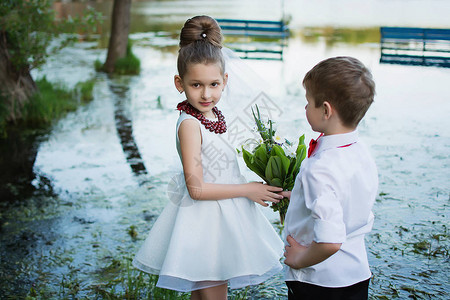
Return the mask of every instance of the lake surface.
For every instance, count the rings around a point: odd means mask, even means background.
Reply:
[[[56,298],[69,297],[71,290],[78,297],[90,297],[94,287],[105,282],[105,271],[117,261],[132,257],[142,243],[153,223],[167,202],[166,188],[171,179],[180,169],[175,147],[175,125],[178,115],[174,108],[183,99],[173,86],[173,77],[176,72],[177,34],[185,20],[193,15],[206,14],[217,17],[279,20],[283,15],[290,18],[291,37],[286,41],[282,61],[246,60],[247,66],[259,76],[266,89],[268,100],[276,110],[272,118],[276,121],[279,134],[291,140],[304,133],[307,140],[318,137],[309,127],[304,112],[306,102],[301,84],[304,74],[318,62],[328,57],[346,55],[357,57],[371,69],[377,86],[377,98],[359,127],[360,135],[369,146],[379,168],[379,196],[374,207],[375,223],[372,233],[366,239],[373,276],[370,288],[370,299],[386,298],[449,299],[449,248],[450,160],[450,101],[450,70],[445,68],[380,64],[378,27],[386,25],[449,28],[450,1],[286,1],[282,2],[266,1],[216,1],[213,6],[207,1],[139,1],[133,3],[131,37],[134,41],[134,52],[141,60],[142,71],[139,76],[108,77],[93,70],[94,60],[105,60],[104,40],[79,43],[62,51],[33,73],[35,77],[46,75],[49,80],[63,82],[69,86],[92,77],[97,78],[94,100],[58,122],[40,144],[34,167],[36,187],[51,188],[53,193],[39,193],[26,201],[3,207],[1,228],[0,297],[27,295],[31,288]],[[255,299],[287,298],[284,284],[280,275],[249,294]],[[132,157],[125,152],[119,128],[131,128],[133,147],[139,150],[140,157]],[[83,10],[85,4],[65,5],[60,7],[61,14]],[[96,5],[108,16],[111,6],[108,1]],[[276,222],[278,216],[269,209],[262,209],[269,219]],[[249,180],[258,179],[243,167],[242,171]],[[128,233],[132,226],[137,231],[136,239]],[[136,172],[132,165],[145,166]]]

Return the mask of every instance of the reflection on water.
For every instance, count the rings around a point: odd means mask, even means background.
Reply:
[[[148,174],[147,170],[133,136],[133,125],[128,113],[129,107],[129,89],[127,85],[119,85],[111,83],[109,85],[113,97],[115,109],[114,110],[114,115],[118,136],[128,163],[130,166],[134,174],[139,178]]]
[[[0,297],[29,294],[30,288],[60,296],[62,291],[77,291],[79,297],[92,295],[94,287],[107,279],[101,276],[119,260],[133,255],[166,202],[166,185],[180,169],[175,144],[176,104],[183,99],[173,87],[173,77],[176,71],[177,33],[187,15],[206,13],[228,17],[254,1],[218,1],[215,7],[205,6],[206,1],[189,1],[180,7],[180,1],[133,1],[133,38],[135,42],[135,53],[142,61],[141,75],[126,79],[108,78],[98,75],[94,101],[58,122],[47,139],[39,145],[34,171],[49,179],[56,195],[33,195],[30,200],[1,210],[0,271]],[[449,69],[379,65],[378,29],[357,29],[314,22],[309,26],[298,26],[305,11],[292,12],[292,34],[284,48],[284,61],[246,61],[270,86],[267,91],[283,112],[277,123],[277,133],[289,138],[305,133],[307,139],[318,136],[308,126],[304,113],[305,98],[300,80],[311,67],[324,58],[339,55],[351,55],[359,58],[372,70],[377,86],[377,98],[360,127],[360,134],[369,146],[376,159],[380,176],[380,193],[374,208],[376,219],[373,232],[367,238],[370,262],[374,275],[370,289],[371,297],[448,299],[449,245],[448,235],[450,159],[449,113],[450,73]],[[78,44],[64,50],[41,70],[35,70],[34,77],[46,74],[48,79],[54,81],[62,80],[72,86],[74,81],[93,75],[93,61],[106,58],[106,51],[90,42]],[[265,288],[270,294],[251,290],[254,299],[273,299],[278,292],[285,296],[284,284],[280,274]],[[268,8],[259,5],[250,15],[269,20]],[[136,161],[122,145],[131,140],[130,149],[138,149],[140,155]],[[335,19],[354,18],[355,10],[348,12],[341,10]],[[137,241],[127,234],[131,225],[137,228]],[[439,2],[446,7],[443,1],[432,1],[423,6],[425,10]],[[110,10],[110,1],[95,4]],[[118,92],[111,90],[111,84],[125,87]],[[379,6],[379,1],[364,1],[365,5]],[[278,217],[269,210],[263,210],[272,220]],[[248,179],[257,179],[251,172],[243,171]],[[149,179],[153,190],[140,183]],[[299,1],[312,11],[311,2]],[[118,132],[117,124],[122,122],[124,133]],[[135,171],[130,167],[130,161],[139,165]],[[391,7],[402,1],[390,1],[387,5]],[[42,181],[38,178],[32,183],[38,187]],[[294,2],[286,1],[286,8]],[[416,5],[419,1],[405,1]]]

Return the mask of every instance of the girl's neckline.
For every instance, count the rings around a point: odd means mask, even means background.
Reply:
[[[177,110],[183,111],[199,120],[205,127],[205,128],[214,133],[219,134],[225,133],[227,129],[225,119],[221,111],[215,106],[212,110],[217,118],[217,121],[213,121],[205,117],[200,111],[195,108],[186,100],[181,102],[177,106]]]

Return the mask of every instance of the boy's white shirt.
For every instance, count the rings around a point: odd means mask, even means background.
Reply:
[[[368,150],[358,137],[357,130],[349,133],[324,136],[318,139],[318,143],[315,150],[310,158],[304,160],[292,191],[289,207],[286,215],[284,233],[284,241],[289,234],[302,245],[307,246],[313,241],[320,243],[342,243],[341,249],[336,253],[324,261],[311,267],[295,270],[285,265],[285,281],[300,281],[326,287],[342,287],[351,285],[370,278],[371,274],[368,263],[364,240],[365,234],[371,231],[374,219],[372,209],[378,189],[378,175],[375,163]]]

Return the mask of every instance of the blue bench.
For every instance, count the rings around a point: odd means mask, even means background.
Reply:
[[[224,35],[238,35],[259,37],[280,38],[285,38],[289,36],[288,26],[282,21],[273,21],[251,20],[227,19],[216,19],[220,25]]]
[[[380,63],[433,66],[450,67],[450,29],[409,28],[403,27],[381,27],[380,30],[381,37],[380,42],[381,54]]]
[[[282,21],[247,20],[235,19],[216,19],[220,26],[225,37],[230,37],[234,42],[229,43],[230,48],[237,52],[241,53],[241,57],[247,59],[272,59],[281,60],[283,55],[283,49],[285,44],[285,40],[289,35],[288,26]],[[246,38],[245,42],[239,41],[239,37]],[[255,39],[253,41],[249,39]]]

